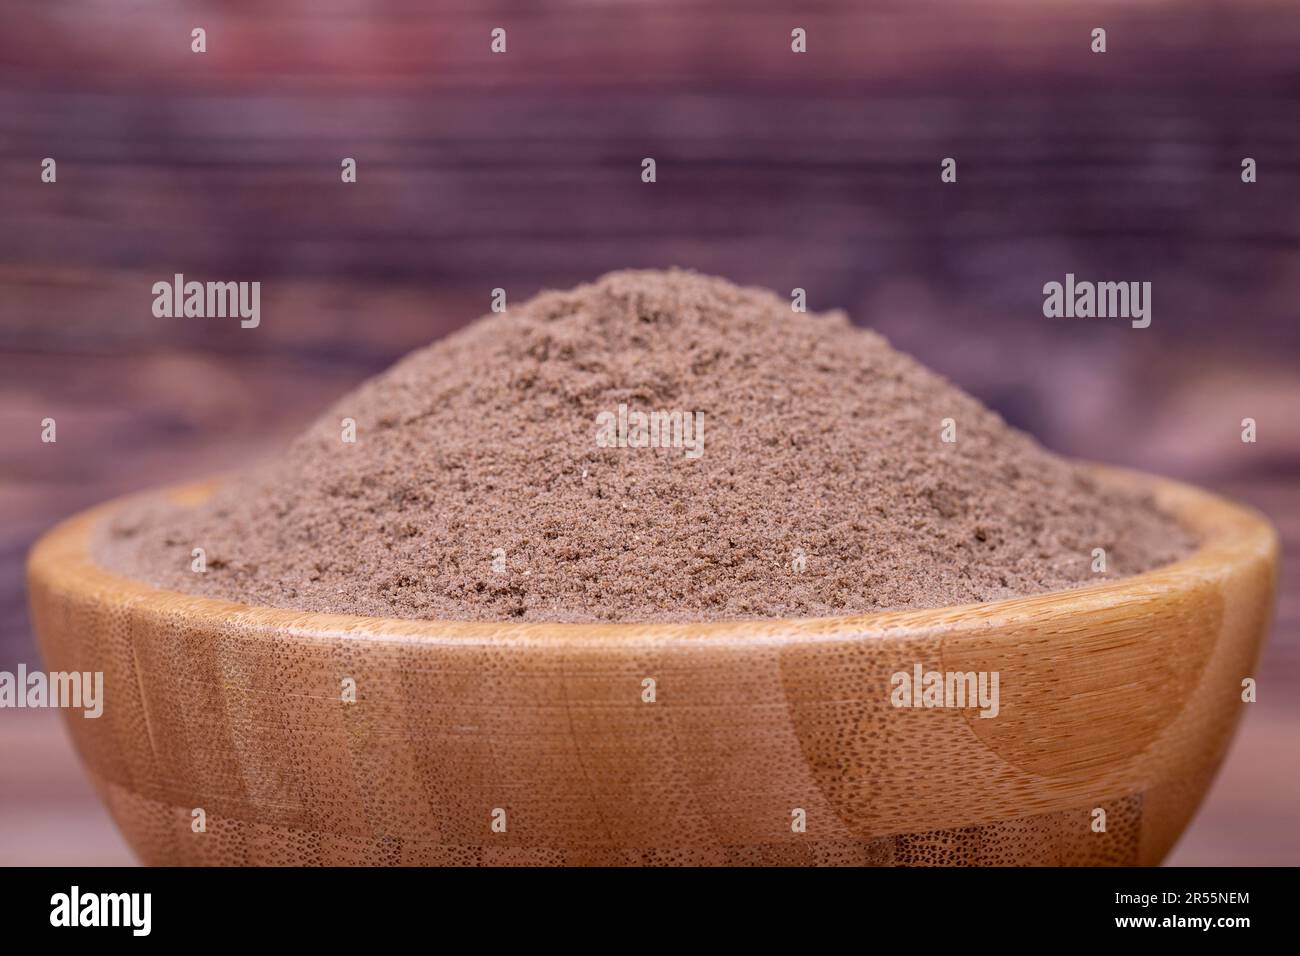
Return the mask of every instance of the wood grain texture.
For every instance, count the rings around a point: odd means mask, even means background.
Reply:
[[[1189,559],[1151,573],[1075,591],[973,606],[816,620],[682,625],[524,625],[382,620],[253,607],[165,592],[113,575],[90,561],[87,536],[117,502],[72,518],[37,542],[27,567],[32,614],[48,670],[104,670],[107,701],[103,718],[68,720],[77,749],[118,824],[144,862],[160,864],[930,864],[1155,864],[1163,858],[1194,812],[1222,758],[1242,709],[1240,681],[1254,672],[1273,603],[1278,538],[1261,516],[1188,486],[1159,480],[1156,495],[1200,533],[1204,545]],[[999,671],[1002,712],[991,720],[957,709],[894,709],[889,676],[919,662],[927,669]],[[340,702],[340,679],[356,679],[359,702]],[[1107,809],[1107,832],[1089,829],[1093,807]],[[642,703],[641,680],[656,679],[658,702]],[[807,833],[791,832],[792,809],[807,810]],[[207,812],[207,833],[191,832],[191,810]],[[507,832],[491,832],[492,809],[506,810]],[[207,486],[188,486],[173,494],[201,498]]]

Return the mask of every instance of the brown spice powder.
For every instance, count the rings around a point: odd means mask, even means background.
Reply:
[[[188,509],[156,503],[129,509],[98,537],[98,555],[108,567],[166,588],[263,605],[402,618],[576,621],[678,621],[811,616],[980,602],[1094,583],[1092,549],[1105,548],[1109,577],[1140,572],[1182,557],[1193,547],[1191,536],[1143,495],[1099,485],[1084,467],[1052,455],[970,397],[841,314],[795,314],[786,298],[685,272],[627,271],[566,292],[547,292],[413,354],[339,401],[278,459],[231,480],[201,507]],[[597,418],[623,404],[631,410],[703,413],[703,453],[694,458],[683,448],[597,447]],[[191,571],[191,549],[206,550],[207,573]],[[343,418],[356,420],[356,443],[341,440]],[[955,422],[957,442],[941,442],[941,420]]]

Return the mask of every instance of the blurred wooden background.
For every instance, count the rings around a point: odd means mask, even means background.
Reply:
[[[1171,863],[1300,863],[1300,496],[1300,242],[1300,9],[1288,2],[832,0],[814,5],[708,0],[495,3],[347,2],[0,2],[0,670],[36,661],[21,585],[22,559],[33,538],[61,516],[116,494],[233,466],[271,451],[334,397],[404,353],[482,314],[496,285],[515,300],[625,266],[681,265],[779,289],[807,287],[813,308],[844,307],[1059,451],[1190,478],[1260,507],[1281,527],[1286,553],[1277,625],[1260,673],[1260,695],[1206,807]],[[113,862],[127,858],[51,715],[0,710],[0,863]],[[1117,322],[1043,319],[1041,285],[1064,276],[1153,282],[1154,323],[1140,332]],[[150,286],[178,271],[196,279],[262,281],[262,327],[243,331],[234,320],[154,319]],[[508,29],[508,53],[492,56],[487,40],[492,26]],[[938,182],[942,157],[958,159],[959,183]],[[808,29],[808,55],[789,52],[792,27]],[[1259,444],[1239,442],[1239,421],[1259,420]],[[339,182],[342,157],[358,159],[359,182]],[[191,27],[205,27],[209,53],[190,53]],[[58,444],[40,443],[39,421],[58,420]],[[658,183],[639,182],[643,156],[657,158]],[[1109,52],[1091,54],[1089,32],[1107,28]],[[1242,157],[1258,160],[1259,182],[1240,182]],[[40,161],[57,159],[58,184],[40,183]]]

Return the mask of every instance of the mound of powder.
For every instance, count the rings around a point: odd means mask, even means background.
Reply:
[[[339,401],[277,459],[232,479],[201,506],[141,505],[124,511],[97,538],[98,559],[113,570],[163,587],[252,604],[403,618],[576,621],[687,621],[780,616],[816,616],[979,602],[1094,583],[1093,548],[1106,549],[1108,577],[1136,573],[1178,559],[1193,547],[1192,537],[1143,494],[1100,485],[1084,467],[1055,456],[943,379],[837,313],[798,314],[786,298],[687,272],[625,271],[566,292],[547,292],[414,353]],[[681,427],[655,430],[650,448],[636,414],[682,412]],[[206,572],[191,570],[194,548],[206,552]],[[355,441],[347,441],[345,418],[355,421]]]

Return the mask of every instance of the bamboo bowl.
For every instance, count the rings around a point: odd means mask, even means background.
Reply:
[[[36,543],[27,567],[33,619],[48,670],[104,671],[106,705],[99,720],[65,710],[75,744],[104,802],[142,861],[155,864],[1156,864],[1165,856],[1196,810],[1225,752],[1242,709],[1242,680],[1253,676],[1272,608],[1278,548],[1275,532],[1258,514],[1183,484],[1106,470],[1106,481],[1142,482],[1201,536],[1202,546],[1185,561],[1139,576],[1071,591],[980,605],[835,618],[686,625],[516,625],[346,617],[249,606],[167,592],[108,573],[89,557],[89,535],[120,501],[71,518]],[[999,714],[986,720],[975,709],[893,707],[891,674],[924,670],[999,673]],[[200,500],[208,485],[168,491],[183,500]],[[356,681],[356,703],[342,701],[344,678]]]

